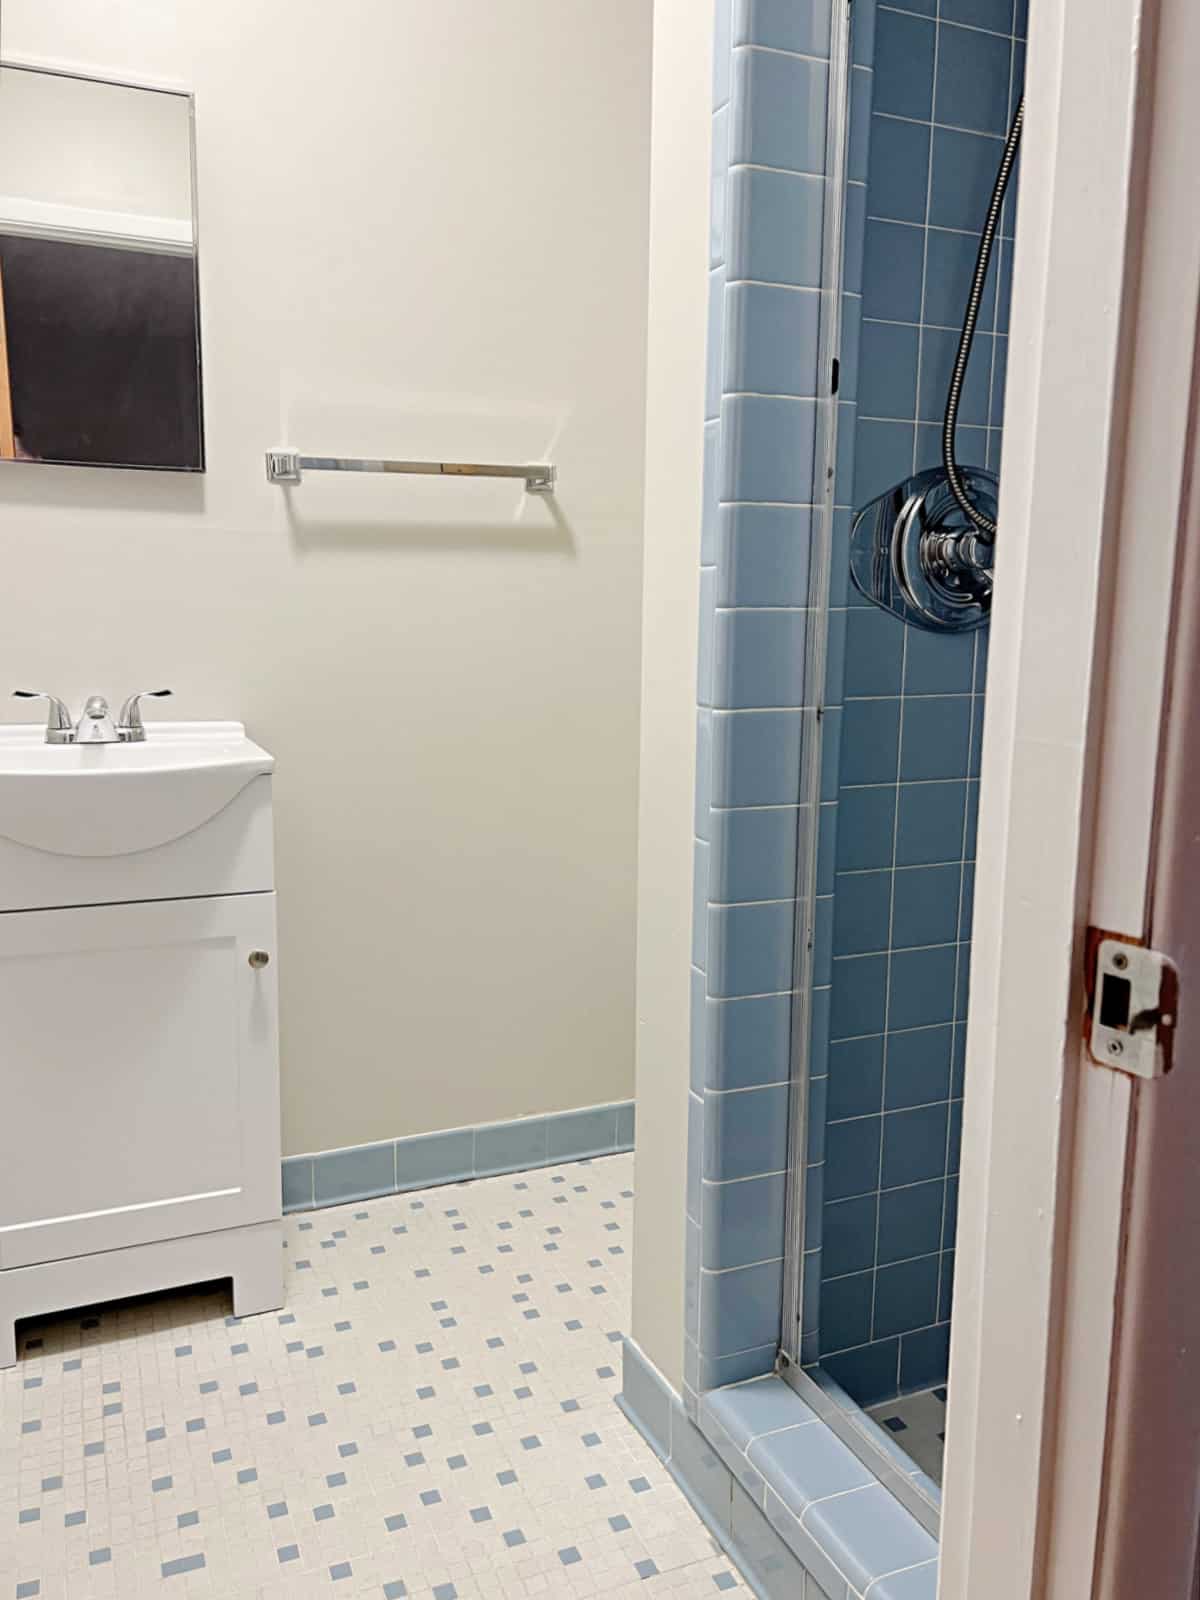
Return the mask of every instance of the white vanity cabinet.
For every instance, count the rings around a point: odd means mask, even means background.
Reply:
[[[195,1282],[232,1277],[236,1315],[266,1310],[283,1303],[275,913],[271,828],[271,757],[247,739],[238,723],[151,725],[145,744],[81,749],[41,745],[39,728],[0,729],[0,1364],[15,1361],[14,1323],[20,1318]]]

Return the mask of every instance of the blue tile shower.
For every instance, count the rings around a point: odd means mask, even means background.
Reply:
[[[954,1253],[980,749],[987,632],[924,632],[872,605],[842,577],[830,595],[830,629],[845,631],[841,684],[827,678],[827,699],[843,706],[837,796],[822,824],[836,833],[832,871],[819,886],[832,901],[830,1039],[814,1042],[811,1071],[825,1070],[825,1183],[821,1235],[808,1266],[820,1278],[819,1304],[805,1349],[863,1405],[945,1381]],[[838,499],[861,508],[896,480],[940,464],[942,411],[997,161],[1022,86],[1023,48],[1008,5],[950,4],[877,9],[870,110],[861,96],[850,114],[869,121],[861,291],[849,315],[861,322],[858,382],[841,422],[853,426],[853,464],[843,451]],[[997,469],[999,465],[1014,213],[1010,195],[987,277],[957,432],[960,460]]]
[[[1024,70],[1023,11],[1010,0],[917,0],[905,7],[854,0],[843,166],[828,108],[833,33],[826,0],[718,3],[713,122],[713,200],[697,740],[696,887],[689,1137],[685,1407],[695,1421],[705,1392],[772,1373],[782,1348],[866,1406],[946,1380],[987,632],[926,633],[868,602],[849,579],[853,514],[895,483],[941,461],[941,418],[984,216]],[[959,413],[956,454],[965,466],[999,470],[1016,185],[1006,198]],[[829,292],[841,295],[836,377],[822,363]],[[790,1330],[789,1267],[803,1258],[798,1328]],[[819,484],[826,453],[835,461],[831,518]],[[795,1116],[796,1074],[806,1085],[804,1116]],[[836,458],[830,454],[829,414],[836,413]],[[830,219],[839,203],[840,260]],[[789,1207],[789,1176],[804,1166]]]

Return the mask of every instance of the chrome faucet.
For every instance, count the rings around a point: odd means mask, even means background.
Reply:
[[[147,691],[140,691],[128,697],[123,703],[117,726],[119,736],[123,742],[143,742],[147,736],[141,713],[140,700],[145,697],[169,697],[173,693],[169,688]]]
[[[78,721],[74,722],[66,704],[56,696],[41,691],[13,690],[14,696],[20,698],[44,698],[49,706],[45,742],[51,744],[102,744],[122,742],[144,742],[146,734],[139,703],[144,696],[163,697],[172,694],[168,688],[150,691],[142,691],[130,696],[123,704],[118,720],[114,722],[106,698],[101,695],[89,695]]]
[[[89,696],[74,730],[74,742],[80,744],[103,744],[120,742],[121,735],[110,713],[106,697],[97,694]]]

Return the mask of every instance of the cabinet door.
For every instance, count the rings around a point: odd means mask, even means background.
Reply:
[[[264,894],[2,914],[0,925],[0,1269],[269,1220],[281,1214],[274,894]],[[269,963],[250,965],[253,951],[267,952]]]

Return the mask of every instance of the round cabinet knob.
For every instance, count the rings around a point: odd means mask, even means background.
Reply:
[[[249,953],[248,960],[250,967],[256,970],[264,968],[269,964],[270,956],[268,952],[261,950],[254,950]]]

